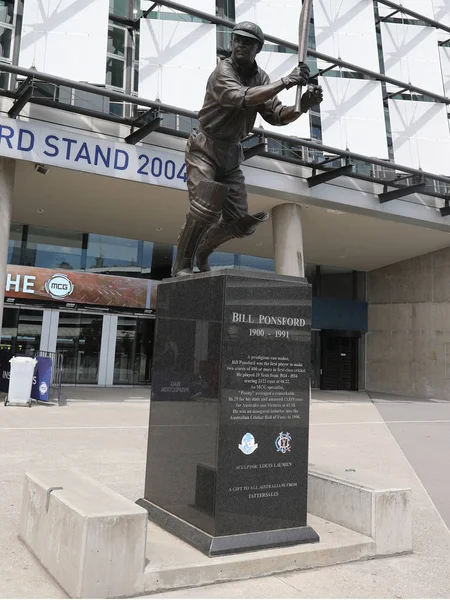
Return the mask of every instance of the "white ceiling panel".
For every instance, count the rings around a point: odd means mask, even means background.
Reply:
[[[433,0],[401,0],[396,3],[404,7],[422,15],[434,19]],[[378,2],[378,9],[380,17],[384,17],[393,13],[395,9],[384,5],[380,2]],[[394,18],[404,18],[406,19],[413,18],[403,13],[398,13],[392,16]]]
[[[409,166],[442,175],[450,175],[450,134],[446,106],[429,102],[420,102],[401,100],[389,100],[389,106],[395,161],[398,164]]]
[[[29,68],[33,66],[39,71],[76,80],[105,85],[109,5],[109,0],[25,0],[19,60],[19,66]]]
[[[235,6],[236,22],[249,21],[257,23],[265,33],[294,43],[298,43],[298,28],[301,5],[298,1],[292,0],[235,0]]]
[[[443,25],[450,27],[450,0],[432,0],[434,19]],[[448,40],[450,36],[449,33],[438,29],[437,31],[438,41],[444,41]]]
[[[443,77],[444,91],[446,96],[450,96],[450,48],[446,47],[440,47],[439,50],[441,62],[442,75]]]
[[[139,95],[154,100],[158,98],[161,102],[191,110],[199,110],[203,103],[207,81],[216,65],[216,29],[215,25],[176,21],[153,20],[141,19],[139,75]]]
[[[257,58],[258,64],[269,76],[272,81],[276,81],[285,76],[297,65],[298,61],[297,55],[281,53],[261,52]],[[271,125],[265,121],[258,115],[256,123],[256,127],[262,127],[267,130],[277,132],[286,135],[309,139],[311,135],[309,115],[302,115],[297,121],[281,127]],[[291,106],[295,104],[296,88],[282,91],[278,96],[281,102],[287,106]]]
[[[319,81],[324,90],[324,100],[321,106],[322,134],[323,144],[378,158],[388,158],[386,131],[381,84],[375,81],[330,77],[321,77]]]
[[[215,15],[216,13],[216,4],[215,0],[177,0],[177,3],[184,6],[188,8],[195,9],[199,11],[204,12],[208,14]],[[154,4],[154,0],[141,0],[141,10],[145,11],[149,9]],[[154,9],[155,12],[168,12],[177,13],[182,12],[163,6],[159,6]]]
[[[381,28],[385,69],[386,75],[404,82],[438,94],[443,94],[443,89],[437,36],[435,28],[418,26],[387,23],[381,23]]]
[[[317,51],[364,67],[379,73],[379,64],[373,4],[372,0],[342,0],[338,2],[334,0],[315,0],[314,5],[314,17]]]

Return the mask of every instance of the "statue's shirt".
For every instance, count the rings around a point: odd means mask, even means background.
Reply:
[[[269,76],[255,64],[251,71],[244,74],[232,59],[228,58],[220,62],[208,80],[204,104],[199,113],[200,126],[208,136],[225,142],[236,143],[246,137],[254,126],[257,114],[260,113],[264,120],[273,125],[281,125],[281,113],[284,107],[280,100],[276,97],[259,106],[245,107],[245,99],[247,90],[253,87],[270,84]]]

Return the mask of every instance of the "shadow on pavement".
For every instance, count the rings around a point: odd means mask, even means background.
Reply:
[[[368,391],[367,394],[370,399],[374,404],[381,403],[395,402],[398,403],[449,403],[450,400],[441,399],[435,398],[430,398],[410,396],[406,396],[394,394],[387,394],[385,393]]]
[[[372,402],[365,391],[348,391],[340,390],[334,391],[330,390],[316,390],[312,389],[311,396],[313,402],[340,403],[350,403],[355,402],[359,403],[364,402]]]

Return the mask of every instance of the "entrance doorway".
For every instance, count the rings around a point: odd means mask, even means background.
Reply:
[[[153,318],[119,317],[118,322],[114,369],[114,377],[113,381],[114,385],[149,385],[151,382],[151,370],[153,354],[153,348],[155,321]]]
[[[332,331],[322,330],[321,335],[321,365],[320,388],[324,390],[335,390],[358,391],[358,348],[360,336],[360,332],[354,332]]]
[[[98,376],[100,353],[103,319],[103,315],[95,315],[72,312],[65,312],[61,311],[59,315],[59,322],[57,334],[56,352],[63,354],[63,370],[62,383],[75,385],[84,384],[98,384]]]

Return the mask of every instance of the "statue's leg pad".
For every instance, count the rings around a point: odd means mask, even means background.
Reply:
[[[212,181],[205,180],[200,182],[197,188],[197,196],[192,198],[190,210],[180,234],[177,247],[177,256],[172,269],[172,277],[192,274],[195,254],[198,246],[205,233],[211,226],[219,220],[223,203],[228,195],[228,188],[222,184]]]

